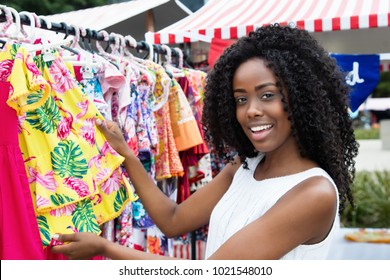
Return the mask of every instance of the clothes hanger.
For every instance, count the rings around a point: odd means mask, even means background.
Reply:
[[[82,28],[77,26],[73,25],[72,26],[75,30],[75,34],[72,43],[70,47],[64,48],[69,51],[75,55],[62,56],[62,59],[67,62],[72,64],[74,66],[81,66],[81,72],[84,79],[90,79],[94,77],[94,73],[93,69],[101,67],[101,62],[95,61],[94,56],[95,55],[90,52],[82,49],[79,45],[79,41],[81,33]],[[80,50],[76,50],[76,48],[80,47]],[[87,35],[87,32],[83,33]]]
[[[78,41],[82,44],[80,45],[83,50],[86,50],[87,49],[85,45],[85,41],[84,43],[85,38],[87,35],[86,29],[80,26],[79,28],[80,30],[80,35],[81,41]]]
[[[183,56],[184,58],[183,52],[180,48],[176,47],[172,48],[178,53],[178,61],[177,68],[182,69],[183,67]]]
[[[99,41],[100,40],[96,40],[96,47],[98,51],[98,54],[102,57],[107,61],[113,65],[119,70],[119,66],[113,61],[116,61],[116,58],[106,51],[108,50],[108,49],[111,45],[110,40],[110,36],[107,31],[103,30],[102,30],[97,33],[97,38],[103,37],[103,41],[107,43],[106,47],[104,50]]]
[[[4,13],[6,21],[5,22],[2,27],[0,31],[0,42],[1,48],[2,50],[9,40],[9,36],[7,33],[8,28],[13,24],[13,19],[11,11],[4,5],[0,5],[0,12]]]
[[[135,48],[137,52],[141,54],[142,53],[146,53],[140,58],[143,59],[147,59],[145,58],[149,57],[149,45],[144,41],[140,41],[138,46],[138,43],[136,48]]]
[[[72,54],[68,56],[62,54],[62,58],[65,60],[70,60],[74,59],[75,55],[79,55],[79,51],[75,49],[77,48],[81,49],[80,44],[79,46],[80,33],[80,29],[78,26],[71,24],[70,23],[69,28],[73,28],[75,30],[75,34],[73,38],[73,41],[69,47],[65,46],[60,46],[64,49],[70,52]],[[76,59],[77,61],[77,56]]]
[[[115,34],[115,35],[119,40],[118,47],[119,45],[118,52],[119,58],[124,68],[124,73],[127,79],[127,80],[138,79],[140,78],[141,72],[145,72],[146,68],[143,64],[138,63],[128,49],[127,43],[127,41],[130,46],[138,45],[137,44],[134,38],[129,35],[126,37],[120,34]]]
[[[69,47],[72,43],[73,42],[72,38],[69,38],[68,35],[69,30],[67,24],[63,22],[60,23],[64,29],[66,34],[63,40],[58,41],[54,42],[50,42],[47,40],[42,39],[42,44],[38,44],[31,46],[27,47],[30,52],[42,51],[44,54],[44,61],[46,56],[47,61],[48,61],[56,59],[51,55],[55,49],[63,48],[65,47]],[[47,25],[48,23],[46,20],[45,24]],[[42,17],[39,19],[43,19]],[[50,23],[50,27],[51,29],[51,25]]]
[[[154,50],[153,45],[145,41],[144,43],[145,43],[149,52],[148,54],[149,54],[147,58],[149,60],[153,61],[154,54]]]
[[[183,77],[185,76],[183,71],[180,69],[173,66],[172,61],[172,52],[171,48],[166,45],[162,44],[161,47],[167,54],[165,56],[166,60],[164,64],[165,69],[172,74],[172,76],[176,78]]]
[[[8,7],[4,5],[0,5],[1,10],[5,13],[6,20],[6,24],[3,27],[1,31],[0,35],[1,37],[6,38],[6,42],[15,41],[19,43],[22,38],[20,35],[21,35],[21,22],[19,14],[16,10],[10,7]],[[8,34],[7,32],[9,28],[13,25],[14,22],[16,26],[13,34]],[[15,23],[14,21],[13,17],[14,19],[15,17]]]
[[[96,40],[96,47],[98,51],[99,54],[104,56],[109,53],[107,53],[107,52],[109,45],[108,40],[109,42],[109,35],[106,30],[102,30],[98,32],[98,37],[103,36],[103,41],[107,43],[105,50],[101,45],[99,40]]]
[[[27,42],[33,44],[35,40],[36,36],[35,37],[37,23],[36,19],[32,13],[25,11],[21,11],[20,13],[19,11],[19,16],[26,16],[29,18],[30,24],[30,28],[29,32],[26,32],[23,26],[25,25],[21,25],[21,32],[24,36]]]
[[[44,16],[40,15],[38,16],[37,16],[39,20],[39,26],[43,28],[46,28],[47,30],[51,30],[52,26],[52,23]]]
[[[94,30],[92,30],[88,28],[86,28],[86,35],[88,38],[87,46],[87,50],[91,53],[93,54],[96,52],[93,49],[91,42],[92,39],[91,38],[95,36],[93,35],[97,35],[97,32]]]
[[[130,35],[126,35],[125,38],[126,42],[128,42],[130,47],[134,49],[138,48],[137,47],[137,41]],[[132,54],[131,56],[133,56]]]

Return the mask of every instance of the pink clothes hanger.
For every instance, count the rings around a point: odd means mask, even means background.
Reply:
[[[13,40],[19,41],[22,38],[20,37],[21,31],[21,22],[20,17],[18,13],[14,8],[8,7],[4,5],[0,5],[1,10],[5,13],[6,21],[6,22],[1,30],[0,36],[7,38],[8,41]],[[13,18],[15,18],[15,25],[16,25],[14,33],[12,34],[7,33],[8,29],[14,24]]]
[[[36,36],[36,30],[37,24],[36,17],[34,17],[33,13],[31,13],[26,11],[23,11],[19,12],[19,15],[22,16],[24,15],[28,17],[30,22],[30,28],[29,32],[25,31],[24,26],[25,25],[21,25],[21,32],[24,36],[26,41],[30,43],[34,43]]]

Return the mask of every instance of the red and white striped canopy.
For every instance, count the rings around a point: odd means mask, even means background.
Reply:
[[[257,27],[276,22],[283,24],[291,23],[310,32],[318,32],[344,30],[384,27],[390,26],[390,0],[210,0],[201,9],[174,24],[155,33],[146,33],[146,39],[157,44],[170,44],[200,41],[209,41],[213,38],[232,39],[246,35]]]

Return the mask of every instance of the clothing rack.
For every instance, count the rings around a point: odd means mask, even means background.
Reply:
[[[66,39],[70,35],[75,37],[78,31],[75,27],[64,22],[56,23],[58,22],[49,22],[43,18],[39,17],[35,18],[35,21],[39,20],[39,27],[36,28],[64,34]],[[84,34],[78,34],[83,44],[85,39],[87,40],[89,47],[91,40],[99,41],[107,43],[107,49],[112,44],[116,44],[118,38],[111,34],[107,39],[102,33],[90,28],[86,28]],[[150,51],[149,48],[150,45],[145,41],[140,41],[136,42],[136,46],[125,39],[125,43],[127,47],[140,51],[146,52],[146,56],[144,58],[148,56]],[[181,56],[186,67],[192,68],[187,61],[188,56],[185,51],[180,52],[173,48],[168,47],[171,50],[169,55],[177,57]],[[196,235],[194,230],[191,234],[191,258],[195,260],[196,258]],[[155,54],[168,55],[166,46],[163,45],[153,44],[153,53]],[[31,26],[31,18],[25,13],[19,13],[20,21],[21,25]],[[0,22],[7,22],[6,14],[4,10],[6,6],[0,4]],[[12,14],[13,22],[16,23],[16,18],[14,14]],[[70,49],[65,46],[61,46],[65,49]]]
[[[76,36],[76,28],[64,22],[57,23],[55,22],[50,22],[50,29],[45,19],[39,18],[40,24],[40,29],[42,29],[65,34],[65,38],[70,35]],[[80,34],[80,39],[82,40],[87,39],[89,43],[91,40],[102,41],[107,41],[107,49],[110,44],[115,44],[116,40],[115,36],[110,35],[108,39],[104,37],[104,35],[93,29],[87,28],[84,30],[86,31],[85,35]],[[149,50],[149,44],[146,43],[146,41],[140,41],[136,42],[136,46],[131,45],[129,41],[125,39],[126,46],[134,49],[137,51],[146,51],[148,56]],[[168,53],[161,45],[153,44],[153,53],[165,55]],[[19,14],[20,18],[20,24],[27,25],[31,25],[30,18],[25,14]],[[1,6],[0,22],[5,22],[7,21],[5,13],[3,8],[7,8],[8,7]],[[179,57],[179,52],[173,48],[170,48],[172,57],[173,56]],[[183,52],[183,60],[187,60],[187,55]],[[15,23],[15,17],[13,14],[13,19]]]

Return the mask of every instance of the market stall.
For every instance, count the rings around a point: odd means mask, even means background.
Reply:
[[[345,52],[343,45],[349,41],[355,44],[357,39],[371,53],[387,52],[389,45],[388,39],[390,32],[387,28],[390,24],[389,16],[390,10],[390,1],[354,0],[323,0],[319,1],[303,0],[282,0],[278,1],[256,0],[241,1],[237,0],[210,0],[201,9],[181,20],[157,32],[147,34],[147,39],[155,43],[170,44],[201,41],[210,42],[213,38],[226,39],[234,39],[245,35],[259,26],[276,22],[283,24],[292,23],[311,32],[315,32],[317,37],[321,37],[319,33],[325,33],[324,38],[329,39],[330,33],[333,39],[336,34],[340,35],[338,42],[332,42],[328,45],[333,47],[332,52]],[[365,39],[370,35],[376,39],[374,41]],[[369,32],[360,33],[360,30],[370,29]],[[376,50],[381,46],[386,49]],[[386,40],[387,44],[380,44]],[[355,51],[349,48],[350,53]],[[344,31],[350,31],[347,33],[340,33]]]
[[[200,47],[205,50],[204,44],[208,45],[209,51],[208,63],[212,66],[216,59],[225,47],[232,43],[236,39],[247,34],[260,26],[276,22],[282,25],[291,24],[307,30],[331,53],[354,55],[347,66],[343,65],[343,70],[351,73],[350,77],[356,81],[365,81],[365,83],[356,83],[352,85],[360,88],[370,83],[370,86],[363,88],[364,94],[355,92],[353,99],[352,111],[356,111],[360,105],[364,102],[379,80],[379,71],[388,69],[388,52],[390,48],[390,17],[390,1],[352,0],[323,0],[319,1],[303,0],[283,0],[279,1],[253,0],[240,1],[236,0],[229,1],[225,0],[211,0],[196,12],[177,22],[155,33],[149,32],[145,34],[146,40],[151,43],[166,44],[188,43],[204,45]],[[372,55],[372,60],[365,64],[368,68],[363,66],[361,54]],[[360,71],[354,67],[354,62],[361,63]],[[361,70],[365,72],[369,77],[362,77]]]

